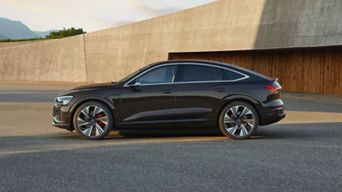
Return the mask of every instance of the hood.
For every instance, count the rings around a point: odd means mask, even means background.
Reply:
[[[117,84],[114,82],[107,82],[109,83],[104,83],[90,84],[77,87],[71,90],[75,90],[90,89],[102,88],[107,87],[114,86]]]

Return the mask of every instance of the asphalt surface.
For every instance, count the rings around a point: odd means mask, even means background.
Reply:
[[[295,98],[288,96],[284,98],[289,116],[281,123],[263,127],[259,127],[256,136],[249,140],[239,141],[230,140],[222,136],[217,129],[171,129],[129,130],[112,133],[107,139],[100,141],[89,141],[80,139],[77,135],[51,126],[52,100],[62,90],[13,90],[0,88],[0,191],[121,191],[311,191],[342,191],[342,117],[342,105],[337,102],[325,102]]]
[[[0,89],[0,102],[53,102],[54,98],[60,93],[64,91],[60,90],[16,90],[4,89]]]

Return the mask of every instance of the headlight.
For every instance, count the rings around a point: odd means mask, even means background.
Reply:
[[[55,102],[57,105],[68,105],[71,100],[72,100],[73,96],[58,96],[60,97],[56,97]]]

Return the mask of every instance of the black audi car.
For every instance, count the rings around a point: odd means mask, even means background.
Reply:
[[[281,98],[281,87],[276,79],[272,79],[251,71],[232,65],[209,61],[181,60],[161,62],[147,66],[137,71],[118,82],[114,82],[82,86],[66,92],[56,97],[53,112],[53,125],[73,131],[74,129],[81,136],[88,139],[102,139],[113,129],[117,130],[136,127],[157,127],[161,129],[167,127],[208,127],[219,128],[223,134],[233,139],[245,139],[254,134],[258,126],[274,123],[285,117],[284,104]]]

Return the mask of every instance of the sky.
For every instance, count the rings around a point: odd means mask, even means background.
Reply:
[[[216,0],[0,0],[0,17],[4,17],[13,20],[21,21],[25,24],[32,30],[45,31],[47,30],[67,28],[72,27],[79,28],[83,28],[85,31],[90,32],[139,21],[163,15],[185,9],[197,6],[215,1]]]

